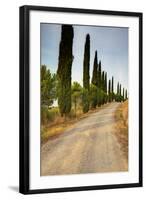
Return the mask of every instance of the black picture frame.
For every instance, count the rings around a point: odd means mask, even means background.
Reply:
[[[70,8],[45,7],[43,6],[27,6],[29,5],[20,7],[20,25],[19,23],[20,31],[20,129],[19,140],[20,138],[19,147],[19,152],[20,158],[19,167],[20,171],[19,176],[20,177],[19,182],[19,189],[20,193],[25,194],[43,193],[62,192],[77,191],[90,190],[107,189],[124,188],[137,187],[141,187],[143,182],[142,169],[142,20],[143,18],[142,13],[134,12],[113,11],[101,10],[78,9]],[[29,158],[30,160],[29,151],[29,130],[30,126],[29,119],[29,112],[30,108],[29,97],[29,67],[29,44],[30,40],[29,35],[29,13],[33,10],[42,11],[46,12],[47,11],[51,12],[54,11],[58,12],[77,13],[91,14],[100,15],[98,14],[105,15],[123,16],[138,17],[139,19],[139,182],[137,183],[121,184],[107,185],[87,186],[75,187],[47,189],[39,189],[31,190],[29,187],[29,179],[30,175],[29,168]]]

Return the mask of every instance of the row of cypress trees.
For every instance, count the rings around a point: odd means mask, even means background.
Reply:
[[[125,100],[126,98],[127,100],[127,89],[126,91],[123,87],[123,95],[122,92],[122,87],[120,83],[117,84],[117,92],[115,95],[114,90],[114,77],[112,77],[112,79],[107,82],[107,72],[103,71],[102,70],[101,61],[98,62],[98,58],[97,51],[95,51],[95,54],[93,66],[93,72],[91,82],[90,84],[90,36],[91,35],[87,34],[84,48],[83,69],[83,82],[82,103],[83,111],[84,113],[89,111],[90,107],[92,108],[96,108],[96,106],[100,106],[108,102],[116,101],[120,102]],[[70,113],[71,109],[71,77],[73,57],[73,40],[74,34],[73,27],[70,25],[62,25],[61,39],[59,49],[59,58],[57,74],[58,80],[58,103],[61,115],[67,114]]]

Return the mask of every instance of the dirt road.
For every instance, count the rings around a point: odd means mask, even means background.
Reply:
[[[41,175],[49,175],[72,174],[85,173],[104,172],[127,171],[128,167],[127,161],[121,149],[116,137],[114,133],[116,131],[114,127],[115,124],[114,113],[119,103],[112,103],[99,111],[91,114],[86,118],[79,121],[71,128],[70,128],[64,133],[54,139],[48,140],[41,148]]]

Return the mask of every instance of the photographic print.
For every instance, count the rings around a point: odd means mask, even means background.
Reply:
[[[40,24],[41,38],[40,37],[41,50],[41,140],[41,176],[50,175],[77,174],[86,173],[118,172],[128,170],[128,28],[92,26],[51,24]]]
[[[133,187],[138,187],[142,186],[142,13],[117,11],[112,11],[81,9],[48,7],[40,6],[22,6],[20,9],[20,144],[20,171],[20,193],[27,194],[105,189]]]

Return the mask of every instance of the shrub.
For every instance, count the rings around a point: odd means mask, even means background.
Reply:
[[[91,84],[90,87],[90,100],[91,108],[96,108],[97,102],[97,87],[95,85]]]
[[[83,112],[85,113],[89,111],[89,94],[88,89],[83,89],[82,99],[82,103],[83,105],[82,104],[83,108]]]
[[[52,107],[54,108],[49,108],[46,106],[42,106],[41,109],[41,122],[42,124],[46,124],[55,120],[56,116],[60,115],[59,114],[59,112],[58,108]]]

